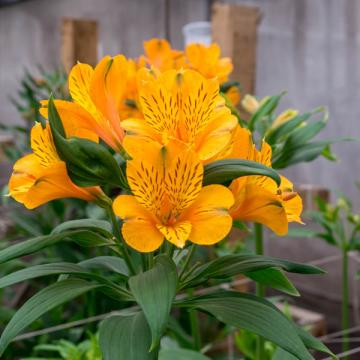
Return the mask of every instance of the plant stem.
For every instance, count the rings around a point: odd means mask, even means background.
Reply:
[[[175,247],[172,243],[168,243],[167,245],[167,249],[166,252],[168,256],[172,259],[174,253]]]
[[[120,231],[119,226],[112,208],[110,205],[107,210],[110,217],[113,229],[114,234],[120,245],[121,252],[126,263],[129,269],[131,274],[136,274],[136,272],[126,245]]]
[[[188,254],[186,256],[185,262],[183,267],[179,276],[179,279],[181,279],[184,275],[192,259],[196,249],[195,244],[191,244],[190,247]]]
[[[147,258],[145,254],[141,254],[141,259],[143,273],[144,272],[148,270],[148,263]]]
[[[254,224],[255,244],[255,250],[257,255],[263,255],[264,253],[263,236],[263,228],[261,224],[256,223]],[[264,339],[260,336],[259,335],[257,339],[256,354],[256,359],[258,360],[262,360],[264,359],[265,351],[265,344]],[[265,297],[265,288],[263,285],[256,283],[256,295],[261,298]]]
[[[152,252],[145,255],[147,256],[148,269],[151,269],[153,267],[154,261],[154,256]]]
[[[199,324],[198,319],[198,314],[196,310],[191,310],[189,311],[189,315],[191,330],[191,334],[194,341],[194,350],[199,351],[200,351],[201,347],[201,340]],[[191,296],[193,295],[193,289],[189,289],[188,291],[188,295]]]
[[[349,268],[348,249],[344,248],[342,251],[342,330],[348,330],[349,328],[349,277],[348,279],[349,273]],[[346,331],[343,336],[342,347],[342,351],[345,352],[349,350],[349,336]],[[348,360],[348,356],[343,359]]]

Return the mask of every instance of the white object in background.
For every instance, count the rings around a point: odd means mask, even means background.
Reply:
[[[211,28],[211,23],[206,21],[200,21],[196,22],[192,22],[185,25],[182,30],[184,36],[184,40],[185,46],[189,45],[191,43],[200,43],[204,45],[208,46],[212,43]]]

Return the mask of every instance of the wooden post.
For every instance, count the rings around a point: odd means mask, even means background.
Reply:
[[[219,44],[222,50],[222,56],[231,57],[234,65],[234,69],[230,79],[239,81],[242,85],[244,94],[249,93],[254,95],[255,87],[256,62],[257,28],[260,18],[260,13],[258,8],[241,5],[215,3],[212,8],[212,32],[213,40]]]
[[[98,26],[97,21],[81,19],[63,18],[61,25],[61,58],[63,66],[67,72],[79,61],[85,63],[95,66],[98,60]]]

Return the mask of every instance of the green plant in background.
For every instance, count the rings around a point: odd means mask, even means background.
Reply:
[[[48,71],[40,66],[38,68],[38,75],[34,75],[27,70],[20,82],[21,86],[16,97],[10,97],[11,101],[18,111],[22,120],[22,124],[11,125],[0,123],[0,130],[12,136],[14,141],[12,146],[7,146],[3,148],[3,152],[7,156],[9,160],[13,161],[19,158],[30,150],[29,146],[30,142],[30,130],[35,122],[39,122],[41,118],[39,111],[41,106],[40,101],[47,98],[52,94],[60,99],[68,99],[69,95],[67,89],[67,74],[61,69],[57,69],[53,71]]]
[[[54,93],[59,99],[69,99],[67,87],[67,74],[61,69],[48,71],[39,66],[36,76],[27,70],[20,83],[20,88],[16,96],[12,97],[11,101],[18,111],[22,122],[17,125],[0,124],[0,130],[13,138],[11,144],[3,147],[3,152],[10,162],[30,152],[30,130],[36,122],[40,122],[42,118],[39,111],[41,106],[40,101]],[[8,231],[1,239],[0,249],[5,249],[13,242],[25,237],[35,237],[49,234],[56,226],[65,221],[87,217],[98,219],[104,218],[104,212],[93,204],[87,203],[74,199],[63,199],[50,202],[31,212],[27,212],[17,203],[7,196],[8,190],[6,185],[2,190],[1,204],[6,208],[6,217],[12,222]],[[55,246],[46,250],[43,254],[22,260],[18,259],[2,265],[0,269],[0,278],[13,271],[26,268],[33,265],[39,265],[47,261],[81,261],[87,257],[86,252],[93,250],[72,247],[64,243],[62,246]],[[0,289],[1,304],[0,309],[0,330],[15,311],[8,306],[13,307],[24,301],[27,296],[36,289],[46,286],[48,279],[43,279],[29,282],[27,287],[19,288]],[[39,321],[33,326],[32,330],[49,325],[59,322],[60,317],[69,321],[78,319],[79,315],[90,316],[107,310],[107,304],[94,295],[93,300],[84,304],[79,303],[79,310],[65,315],[55,311],[47,317],[43,324]],[[10,360],[15,355],[8,354]]]
[[[349,290],[349,253],[352,251],[360,251],[360,212],[354,210],[350,199],[344,195],[339,195],[334,204],[328,203],[319,197],[317,200],[318,210],[308,211],[305,216],[321,226],[322,231],[307,229],[293,229],[289,235],[294,236],[317,238],[321,238],[329,244],[338,248],[342,255],[342,313],[343,347],[345,353],[349,348],[349,336],[347,332],[349,328],[350,318],[349,309],[350,311]],[[360,190],[360,183],[356,183],[359,190]]]
[[[38,354],[39,356],[22,358],[21,360],[102,360],[98,337],[99,336],[88,332],[88,339],[85,340],[77,344],[63,339],[54,342],[50,344],[45,344],[37,345],[34,349],[34,354]],[[46,356],[46,357],[40,355],[41,354],[51,354],[51,357]],[[57,357],[53,356],[57,355]]]

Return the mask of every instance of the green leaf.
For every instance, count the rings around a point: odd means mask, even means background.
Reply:
[[[334,359],[336,360],[337,358],[322,342],[309,333],[303,329],[297,326],[296,326],[298,333],[304,344],[308,349],[312,349],[329,355]],[[272,358],[272,360],[292,360],[297,358],[290,354],[286,351],[280,348],[278,348]]]
[[[118,274],[123,276],[128,277],[129,271],[125,261],[122,258],[114,256],[101,256],[85,260],[78,264],[88,269],[103,269],[112,271]]]
[[[321,155],[325,158],[330,161],[337,161],[338,159],[338,157],[332,152],[331,147],[330,145],[327,145],[324,149]]]
[[[95,273],[86,271],[86,267],[79,266],[80,264],[67,263],[54,263],[37,265],[20,270],[0,278],[0,288],[3,288],[24,281],[44,276],[57,275],[62,275],[62,280],[67,279],[69,275],[77,275],[78,278],[83,278],[96,281],[100,284],[105,285],[100,290],[109,296],[118,300],[133,300],[133,298],[127,289],[119,284],[116,284],[104,277]]]
[[[257,255],[251,254],[236,254],[234,255],[226,255],[211,261],[201,266],[192,273],[186,280],[184,284],[182,284],[182,288],[196,285],[210,278],[225,279],[236,275],[269,268],[279,268],[288,272],[306,274],[322,274],[324,271],[316,267],[309,265],[291,262],[285,260]]]
[[[115,315],[103,321],[100,327],[99,338],[100,346],[104,360],[155,360],[155,355],[149,352],[149,348],[151,344],[151,335],[149,327],[142,312],[128,315]]]
[[[325,353],[331,356],[335,359],[337,359],[333,352],[332,353],[328,347],[324,345],[321,341],[316,338],[307,331],[298,326],[296,326],[297,331],[304,344],[308,349],[312,349],[321,352]]]
[[[84,293],[97,288],[101,285],[91,283],[78,279],[69,279],[67,280],[61,281],[44,288],[27,301],[24,304],[15,314],[5,328],[0,339],[0,354],[1,356],[8,345],[19,333],[34,321],[50,310]]]
[[[161,349],[158,360],[211,360],[210,358],[198,352],[193,351],[191,350],[178,348],[174,348],[172,349]]]
[[[168,322],[172,304],[176,293],[178,278],[176,267],[172,260],[163,254],[156,257],[154,267],[146,272],[134,276],[129,279],[129,286],[131,291],[144,313],[150,327],[152,336],[151,351],[157,346],[166,327]]]
[[[322,154],[324,148],[330,143],[323,141],[318,141],[316,142],[307,143],[297,147],[286,147],[286,145],[283,147],[279,156],[274,158],[273,161],[272,166],[277,169],[282,169],[301,162],[308,162],[312,161]]]
[[[320,232],[307,228],[289,228],[288,232],[287,237],[294,237],[307,238],[311,238],[318,237],[319,233]]]
[[[84,229],[93,231],[111,237],[112,235],[112,229],[111,224],[107,221],[103,220],[91,219],[80,219],[76,220],[72,220],[64,222],[57,226],[53,229],[52,234],[57,234],[65,231],[72,230]]]
[[[124,188],[128,188],[125,175],[122,172],[120,167],[114,158],[106,148],[95,142],[85,139],[74,137],[66,138],[60,128],[61,120],[58,114],[52,99],[50,98],[48,105],[49,113],[49,120],[55,145],[59,156],[65,163],[71,180],[78,186],[85,187],[111,184],[116,186],[120,186]]]
[[[271,115],[271,114],[277,106],[281,98],[285,93],[281,93],[281,94],[269,97],[251,117],[248,122],[248,129],[252,131],[255,127],[257,122],[263,118],[263,117]]]
[[[8,247],[0,251],[0,264],[19,257],[31,254],[38,251],[55,244],[61,241],[68,236],[72,236],[72,232],[65,232],[60,234],[54,235],[48,235],[36,237],[25,241],[23,241]]]
[[[264,299],[259,298],[253,295],[228,291],[230,292],[221,292],[203,296],[196,297],[192,299],[182,301],[180,305],[193,309],[194,308],[210,313],[220,321],[231,326],[247,330],[255,333],[274,343],[287,351],[302,360],[313,360],[313,357],[309,354],[292,323],[272,304]]]
[[[66,238],[68,239],[75,242],[79,245],[85,247],[93,247],[110,246],[115,244],[114,238],[111,234],[111,237],[104,236],[101,234],[97,232],[86,230],[79,230],[75,231],[69,236]]]
[[[109,246],[114,245],[114,237],[112,233],[112,227],[108,221],[92,219],[81,219],[77,220],[71,220],[63,223],[59,225],[53,229],[52,234],[58,234],[66,231],[73,230],[77,231],[71,236],[71,240],[76,241],[79,245],[87,247],[100,246]]]
[[[297,358],[289,353],[283,349],[281,348],[277,348],[274,354],[271,359],[272,360],[296,360]]]
[[[0,278],[0,288],[3,288],[26,280],[44,276],[52,275],[67,274],[71,274],[84,273],[87,271],[77,264],[67,263],[57,263],[37,265],[20,270],[7,275]]]
[[[64,137],[66,136],[64,128],[60,117],[54,104],[54,99],[52,95],[51,95],[49,99],[48,106],[48,115],[50,124],[52,128],[56,130],[60,136]]]
[[[324,119],[311,123],[312,124],[307,124],[295,130],[288,138],[286,142],[287,144],[293,146],[297,146],[301,144],[304,144],[310,140],[314,137],[326,126],[327,120],[327,115]]]
[[[254,161],[237,159],[226,159],[224,160],[219,160],[205,165],[204,170],[204,176],[203,181],[204,185],[215,184],[222,184],[227,183],[235,179],[243,176],[256,175],[260,175],[269,177],[275,181],[279,186],[281,181],[279,176],[276,171],[260,163]]]
[[[232,80],[230,80],[225,82],[220,85],[220,92],[225,93],[232,87],[242,88],[240,82]]]
[[[15,244],[0,251],[0,264],[16,258],[31,254],[53,245],[61,241],[66,240],[74,241],[80,245],[88,247],[95,246],[107,246],[114,245],[113,240],[105,238],[98,234],[87,230],[75,230],[73,231],[67,231],[62,233],[46,235],[33,238]]]
[[[296,116],[290,120],[276,127],[267,134],[265,139],[268,144],[270,145],[274,145],[287,136],[293,131],[301,124],[309,118],[313,114],[309,112]]]
[[[290,280],[286,276],[281,269],[273,268],[267,268],[269,269],[264,269],[251,272],[245,273],[245,275],[256,282],[266,286],[266,287],[270,287],[278,290],[293,296],[299,296],[300,294]]]
[[[282,150],[277,152],[273,156],[272,168],[277,169],[281,169],[302,162],[308,162],[313,160],[322,155],[326,156],[328,150],[330,145],[337,142],[348,141],[355,141],[359,139],[353,138],[335,138],[307,143],[300,145],[286,144],[280,149]],[[332,153],[330,157],[335,157]]]

